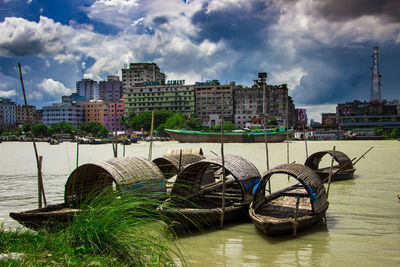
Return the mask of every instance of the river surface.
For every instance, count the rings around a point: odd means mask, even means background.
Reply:
[[[397,196],[400,192],[400,141],[384,141],[313,141],[307,143],[309,155],[315,152],[334,148],[343,152],[352,159],[361,155],[372,146],[374,147],[366,156],[357,163],[355,177],[351,180],[331,183],[329,195],[329,207],[326,218],[327,223],[307,231],[298,233],[297,237],[267,237],[258,232],[252,222],[228,225],[223,229],[179,238],[177,242],[188,266],[381,266],[400,266],[400,204]],[[20,226],[7,215],[11,211],[21,211],[37,208],[37,172],[32,143],[4,142],[0,144],[0,220],[4,222],[6,227],[15,228]],[[37,143],[39,155],[43,155],[43,175],[47,202],[53,204],[63,202],[64,186],[69,175],[76,167],[76,143],[65,142],[55,146],[44,143]],[[263,173],[266,169],[265,144],[225,144],[224,148],[225,154],[234,154],[247,158]],[[168,149],[202,147],[206,157],[214,157],[214,153],[220,154],[220,144],[183,144],[171,141],[169,142],[155,142],[153,148],[153,159],[162,155]],[[80,145],[79,165],[90,162],[113,158],[111,143],[104,145]],[[287,161],[287,143],[273,143],[268,145],[269,157],[269,164],[271,168]],[[304,163],[306,158],[304,141],[292,141],[289,146],[289,162]],[[149,143],[141,142],[126,147],[126,156],[148,157]],[[285,178],[271,186],[283,187],[290,183]],[[324,159],[323,164],[330,165],[330,159]],[[119,146],[119,156],[122,156],[122,146]]]

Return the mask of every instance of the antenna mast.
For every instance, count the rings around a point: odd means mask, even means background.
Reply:
[[[373,48],[373,56],[372,54],[373,61],[373,65],[371,69],[372,71],[371,83],[370,96],[370,100],[371,102],[376,101],[381,102],[381,76],[379,71],[378,58],[378,47],[376,46],[374,47]]]

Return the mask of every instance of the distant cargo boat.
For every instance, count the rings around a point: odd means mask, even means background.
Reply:
[[[197,131],[179,130],[165,129],[166,133],[173,139],[183,143],[219,143],[221,140],[221,132],[209,132]],[[260,130],[245,131],[235,132],[224,132],[224,143],[248,143],[265,142],[265,137],[264,130],[260,129]],[[283,142],[287,137],[288,131],[283,127],[272,129],[267,129],[267,142],[274,143],[279,142]]]

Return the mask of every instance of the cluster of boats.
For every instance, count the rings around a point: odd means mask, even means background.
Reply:
[[[79,207],[88,197],[100,194],[107,189],[119,190],[121,198],[125,195],[146,192],[149,197],[161,199],[164,203],[156,209],[182,230],[187,230],[206,227],[217,227],[224,223],[251,218],[259,231],[267,235],[292,234],[311,227],[322,221],[328,208],[327,193],[323,184],[328,176],[330,181],[352,178],[355,170],[353,163],[344,153],[337,151],[323,151],[315,153],[308,158],[304,165],[293,163],[280,165],[261,174],[251,162],[237,155],[227,155],[223,157],[205,158],[202,149],[170,149],[163,156],[152,161],[139,157],[125,157],[81,165],[70,174],[65,186],[64,203],[22,212],[11,212],[10,216],[25,226],[34,229],[45,227],[57,227],[62,223],[72,220],[77,213],[85,211]],[[296,181],[293,185],[271,193],[271,177],[285,179],[290,177]],[[319,163],[324,155],[332,155],[337,165],[330,168],[319,168]]]

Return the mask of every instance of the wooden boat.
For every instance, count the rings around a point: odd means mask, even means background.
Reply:
[[[315,172],[306,166],[292,163],[294,164],[285,164],[278,166],[263,174],[262,180],[256,190],[254,199],[249,208],[249,215],[258,230],[267,235],[278,235],[292,233],[296,236],[296,232],[309,228],[321,222],[325,214],[329,204],[326,198],[326,194],[325,189],[318,176]],[[272,193],[266,196],[266,185],[274,174],[288,174],[300,182],[294,185]],[[287,175],[280,175],[281,178],[287,179]]]
[[[185,143],[219,143],[221,139],[221,132],[209,132],[197,131],[179,130],[165,129],[166,133],[172,138],[180,142]],[[265,137],[264,130],[255,130],[253,131],[231,132],[224,132],[224,143],[246,143],[265,142]],[[271,143],[282,142],[287,139],[287,133],[286,128],[278,128],[274,129],[267,129],[267,141]]]
[[[131,194],[143,194],[153,198],[166,199],[166,192],[165,179],[158,167],[152,162],[140,157],[123,157],[100,162],[84,164],[75,169],[70,175],[65,186],[64,199],[64,203],[59,204],[37,209],[20,212],[11,212],[10,216],[21,224],[32,229],[45,228],[54,229],[73,219],[78,212],[84,212],[79,208],[81,204],[99,195],[106,190],[114,190],[118,192],[121,197]]]
[[[188,166],[178,175],[170,196],[158,209],[159,211],[173,222],[175,227],[179,230],[187,230],[199,228],[220,226],[222,208],[222,160],[220,156],[212,159],[204,159]],[[224,217],[224,223],[226,222],[248,218],[247,213],[248,206],[252,199],[252,189],[260,179],[260,174],[255,166],[245,159],[234,155],[225,155],[225,161],[226,185]]]
[[[160,157],[153,160],[153,163],[157,165],[167,180],[166,186],[168,195],[171,191],[174,183],[175,183],[177,176],[186,166],[204,159],[203,152],[200,147],[200,149],[179,149],[169,150],[165,153],[163,157]]]
[[[335,163],[332,169],[332,174],[331,181],[336,181],[341,180],[352,179],[354,175],[355,169],[351,159],[344,153],[339,151],[335,151],[334,159]],[[327,182],[329,174],[330,166],[321,168],[319,165],[323,157],[327,155],[332,156],[334,150],[327,150],[318,152],[317,152],[309,156],[306,160],[304,165],[305,165],[315,171],[323,182]]]

